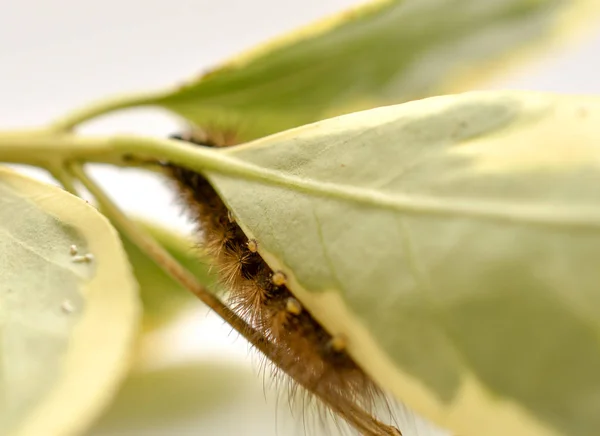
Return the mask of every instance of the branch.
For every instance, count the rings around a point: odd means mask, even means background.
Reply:
[[[174,259],[169,252],[154,240],[148,233],[144,231],[126,216],[95,182],[88,177],[80,164],[71,164],[69,170],[96,199],[101,210],[118,230],[147,255],[164,271],[185,288],[191,292],[229,324],[249,342],[264,354],[271,359],[275,359],[275,351],[272,345],[241,318],[225,305],[222,301],[196,280],[194,276]]]
[[[100,101],[84,108],[76,110],[53,123],[48,128],[53,131],[66,133],[84,122],[105,114],[118,110],[141,106],[153,105],[157,101],[171,93],[163,91],[161,92],[133,94]]]
[[[48,171],[55,180],[60,183],[65,190],[70,193],[76,196],[80,196],[74,182],[73,175],[63,166],[55,166],[50,168],[49,166]]]

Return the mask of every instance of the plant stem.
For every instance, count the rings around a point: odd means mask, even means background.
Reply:
[[[167,91],[160,91],[162,92],[148,93],[132,94],[99,101],[96,103],[75,111],[61,118],[50,125],[48,129],[58,132],[68,132],[78,125],[84,122],[105,114],[118,110],[139,106],[145,106],[154,104],[158,100],[171,93]]]
[[[87,137],[82,137],[69,134],[62,134],[50,131],[40,132],[36,131],[26,132],[21,131],[15,132],[0,132],[0,161],[12,163],[19,163],[36,166],[50,170],[64,166],[66,162],[74,160],[101,162],[117,164],[122,164],[122,156],[116,151],[111,149],[109,142],[105,138]]]
[[[56,166],[58,167],[48,168],[48,170],[52,177],[56,179],[62,186],[66,191],[76,196],[79,196],[78,191],[75,185],[72,174],[66,169],[62,166]]]
[[[230,309],[216,296],[196,280],[194,276],[174,259],[167,250],[126,216],[92,179],[88,177],[80,164],[73,163],[69,166],[69,170],[94,197],[102,211],[110,220],[115,227],[144,253],[150,257],[160,268],[185,288],[189,290],[246,339],[269,358],[274,358],[275,354],[273,347],[267,340]]]
[[[51,134],[26,136],[0,133],[0,161],[20,163],[48,168],[68,162],[88,162],[105,163],[122,166],[134,166],[125,157],[129,155],[140,161],[155,161],[162,160],[200,172],[210,178],[216,174],[277,187],[311,196],[340,201],[417,216],[443,216],[456,218],[479,219],[497,222],[527,224],[580,231],[590,231],[597,232],[600,227],[600,214],[597,208],[566,208],[534,203],[530,204],[510,203],[495,200],[474,202],[469,198],[459,196],[455,198],[384,191],[341,183],[331,183],[320,180],[318,175],[300,176],[250,163],[235,156],[232,152],[242,150],[246,146],[239,146],[232,150],[193,146],[182,141],[166,139],[130,136],[96,137],[84,137],[68,134]]]

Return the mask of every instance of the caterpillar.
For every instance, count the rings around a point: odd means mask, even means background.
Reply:
[[[190,214],[197,223],[202,236],[201,242],[211,257],[220,279],[229,291],[228,305],[261,335],[273,345],[276,355],[270,357],[276,365],[273,376],[287,378],[289,384],[288,395],[290,404],[294,404],[300,395],[306,403],[316,398],[323,411],[330,411],[363,436],[402,436],[400,430],[394,426],[385,424],[375,417],[374,410],[378,404],[387,404],[384,394],[346,352],[346,337],[332,335],[315,319],[288,288],[285,274],[280,271],[273,271],[258,253],[259,241],[248,239],[222,200],[206,179],[200,173],[169,163],[162,163],[167,175],[173,179]],[[237,142],[234,133],[226,132],[218,135],[194,134],[174,135],[170,138],[191,142],[199,146],[216,147],[232,146]]]

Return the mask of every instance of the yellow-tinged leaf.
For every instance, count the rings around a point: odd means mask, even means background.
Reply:
[[[346,334],[350,353],[379,384],[415,410],[461,436],[503,436],[596,435],[600,425],[600,286],[600,98],[520,92],[481,92],[433,98],[339,117],[287,131],[241,146],[205,152],[219,155],[207,176],[225,200],[248,236],[258,241],[260,253],[274,269],[283,269],[296,296],[333,333]]]
[[[165,106],[204,128],[234,130],[241,141],[251,139],[339,114],[456,91],[472,89],[482,81],[529,58],[534,59],[534,50],[549,50],[579,34],[600,17],[600,4],[595,0],[386,0],[371,2],[283,37],[242,55],[170,92],[144,102]]]
[[[257,409],[256,400],[262,392],[257,377],[244,365],[228,361],[204,361],[180,363],[161,368],[133,372],[121,387],[120,391],[111,406],[89,432],[93,435],[113,436],[123,433],[145,435],[150,431],[162,435],[173,434],[173,430],[186,424],[190,426],[195,422],[199,428],[197,433],[201,434],[201,421],[209,421],[211,415],[228,410],[232,413],[240,414],[240,403],[245,404],[244,409]],[[264,412],[267,407],[263,400],[262,408],[257,411]],[[233,404],[239,407],[229,407]],[[267,414],[263,419],[269,419]],[[237,421],[231,416],[231,421]],[[247,405],[252,400],[251,406]]]
[[[0,433],[4,436],[60,436],[75,435],[86,429],[108,403],[127,370],[132,346],[138,327],[139,302],[135,280],[116,232],[106,219],[84,201],[58,188],[28,178],[6,169],[0,169],[0,362]]]
[[[314,408],[306,405],[290,405],[283,396],[285,392],[275,390],[267,378],[259,377],[249,366],[236,361],[208,358],[201,360],[175,363],[162,367],[133,372],[123,384],[115,400],[89,432],[87,436],[122,436],[221,435],[278,436],[305,433],[312,436],[333,436],[339,434],[336,423],[327,426]],[[403,431],[403,436],[448,436],[404,408],[399,408],[396,418]]]

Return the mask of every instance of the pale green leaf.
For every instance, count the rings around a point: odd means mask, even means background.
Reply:
[[[339,114],[441,94],[459,89],[472,90],[481,80],[504,71],[518,60],[535,57],[532,48],[548,50],[558,42],[563,43],[599,16],[600,8],[596,0],[385,0],[371,2],[283,37],[242,55],[162,96],[147,102],[167,107],[199,125],[211,129],[229,129],[235,131],[240,139],[251,139]]]
[[[285,270],[295,295],[332,333],[341,332],[348,336],[351,355],[386,389],[437,424],[463,436],[596,435],[600,426],[600,267],[600,98],[512,92],[484,92],[433,98],[339,117],[278,134],[241,146],[216,151],[224,164],[206,173],[249,236],[258,240],[261,253],[273,268]]]
[[[91,430],[90,435],[148,434],[148,430],[160,434],[173,434],[175,428],[205,421],[209,421],[211,416],[235,402],[244,402],[247,409],[249,398],[255,403],[261,394],[258,380],[246,366],[231,362],[215,361],[208,361],[181,363],[161,368],[133,372],[123,385],[111,406]],[[249,397],[248,392],[255,395]],[[232,421],[235,416],[229,416]],[[264,397],[260,402],[265,403]],[[237,411],[229,410],[232,414]]]
[[[93,436],[247,435],[276,436],[301,434],[303,426],[307,435],[332,436],[345,433],[338,431],[336,423],[325,424],[317,409],[306,403],[293,408],[286,399],[287,392],[279,386],[279,392],[274,389],[268,377],[258,377],[251,367],[236,361],[206,358],[202,360],[176,363],[163,367],[133,372],[124,383],[110,407],[87,434]],[[405,436],[448,436],[402,407],[396,416]]]
[[[190,291],[183,288],[154,263],[147,255],[143,253],[126,238],[122,236],[124,246],[139,284],[144,313],[143,323],[145,330],[149,330],[162,327],[173,319],[184,310],[198,303],[198,299]],[[196,247],[194,241],[168,229],[146,222],[137,222],[183,266],[195,275],[198,281],[213,290],[216,286],[214,274],[210,274],[210,261],[200,248]]]
[[[60,189],[25,177],[6,169],[0,169],[0,363],[0,433],[4,436],[62,436],[78,434],[88,426],[108,402],[127,370],[131,347],[137,331],[139,304],[136,284],[117,234],[106,219],[84,201]],[[90,262],[81,261],[86,254],[94,256]],[[75,246],[78,253],[74,254],[70,246]]]

